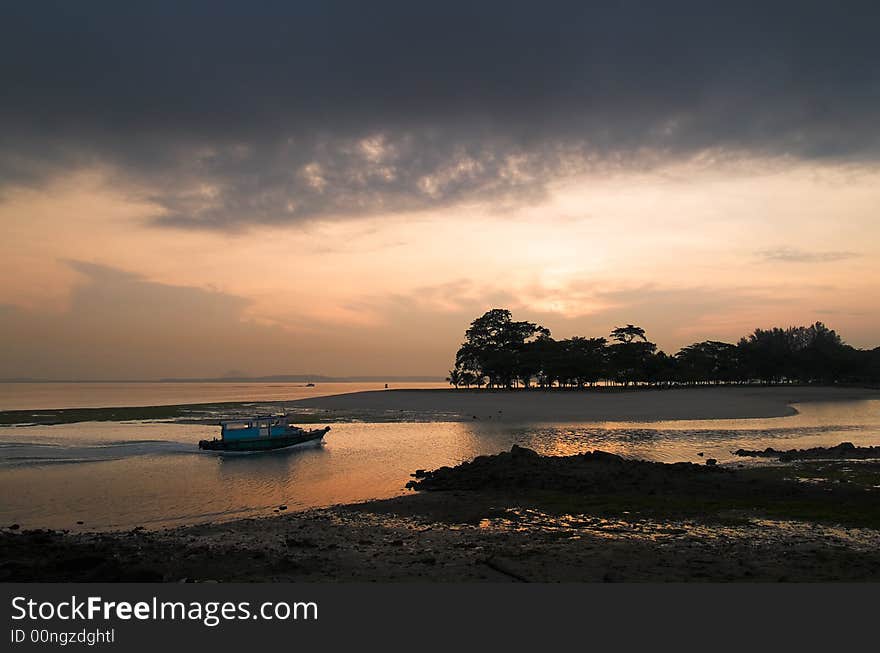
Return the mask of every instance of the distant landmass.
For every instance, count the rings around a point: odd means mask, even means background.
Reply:
[[[441,376],[381,376],[377,375],[357,376],[343,376],[339,377],[318,375],[295,374],[297,375],[277,375],[253,377],[247,376],[237,376],[182,378],[138,379],[50,379],[19,377],[0,379],[1,383],[193,383],[224,382],[250,382],[254,383],[275,382],[288,383],[346,382],[441,382],[446,379]]]

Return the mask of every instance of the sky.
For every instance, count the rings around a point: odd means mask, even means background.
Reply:
[[[858,348],[880,346],[880,41],[874,33],[880,11],[874,2],[342,2],[19,3],[5,9],[0,33],[0,378],[97,379],[219,376],[224,374],[445,375],[469,322],[492,307],[548,326],[555,337],[607,335],[616,325],[636,323],[668,353],[701,339],[735,340],[756,328],[824,322]]]

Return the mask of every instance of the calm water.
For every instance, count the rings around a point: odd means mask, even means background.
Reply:
[[[142,382],[138,383],[0,383],[0,410],[82,408],[153,406],[201,403],[265,401],[283,401],[384,388],[384,382],[358,382],[318,383],[313,387],[306,387],[304,383],[244,383],[224,382],[202,383],[164,383]],[[417,388],[449,388],[448,382],[390,382],[388,387],[396,389]]]
[[[216,435],[216,427],[189,424],[96,422],[53,426],[0,428],[0,525],[18,523],[26,528],[115,529],[140,525],[152,528],[210,520],[271,514],[282,503],[292,510],[399,495],[414,469],[452,465],[480,454],[502,451],[517,443],[550,454],[568,454],[599,448],[629,456],[662,461],[702,461],[711,456],[723,462],[735,460],[730,452],[738,448],[788,448],[838,444],[841,440],[862,444],[880,444],[880,400],[800,404],[798,415],[774,419],[530,425],[474,423],[334,423],[323,447],[230,457],[197,451],[196,441]]]

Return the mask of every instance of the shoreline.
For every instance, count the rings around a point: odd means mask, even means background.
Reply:
[[[426,421],[467,421],[479,419],[507,422],[632,422],[725,419],[749,419],[783,417],[798,414],[791,404],[812,402],[880,399],[880,389],[863,387],[807,386],[711,386],[666,389],[650,388],[612,388],[531,390],[394,389],[365,391],[291,400],[214,402],[151,406],[14,410],[0,411],[0,426],[29,425],[55,425],[87,421],[166,420],[183,423],[217,423],[219,414],[246,414],[261,410],[285,410],[302,423]]]
[[[279,515],[150,531],[138,528],[127,531],[68,534],[50,530],[0,530],[0,582],[70,581],[75,582],[274,582],[405,582],[409,581],[480,582],[880,581],[880,512],[876,498],[880,461],[813,461],[786,466],[736,469],[686,463],[632,461],[602,452],[563,457],[544,456],[516,446],[507,452],[416,475],[419,491],[401,497]],[[804,483],[822,474],[824,483]]]

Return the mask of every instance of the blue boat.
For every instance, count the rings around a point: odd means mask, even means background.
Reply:
[[[221,437],[198,442],[199,449],[211,451],[232,452],[244,452],[265,451],[290,447],[310,443],[319,443],[330,429],[329,426],[318,429],[306,430],[291,424],[287,415],[271,415],[221,421]]]

